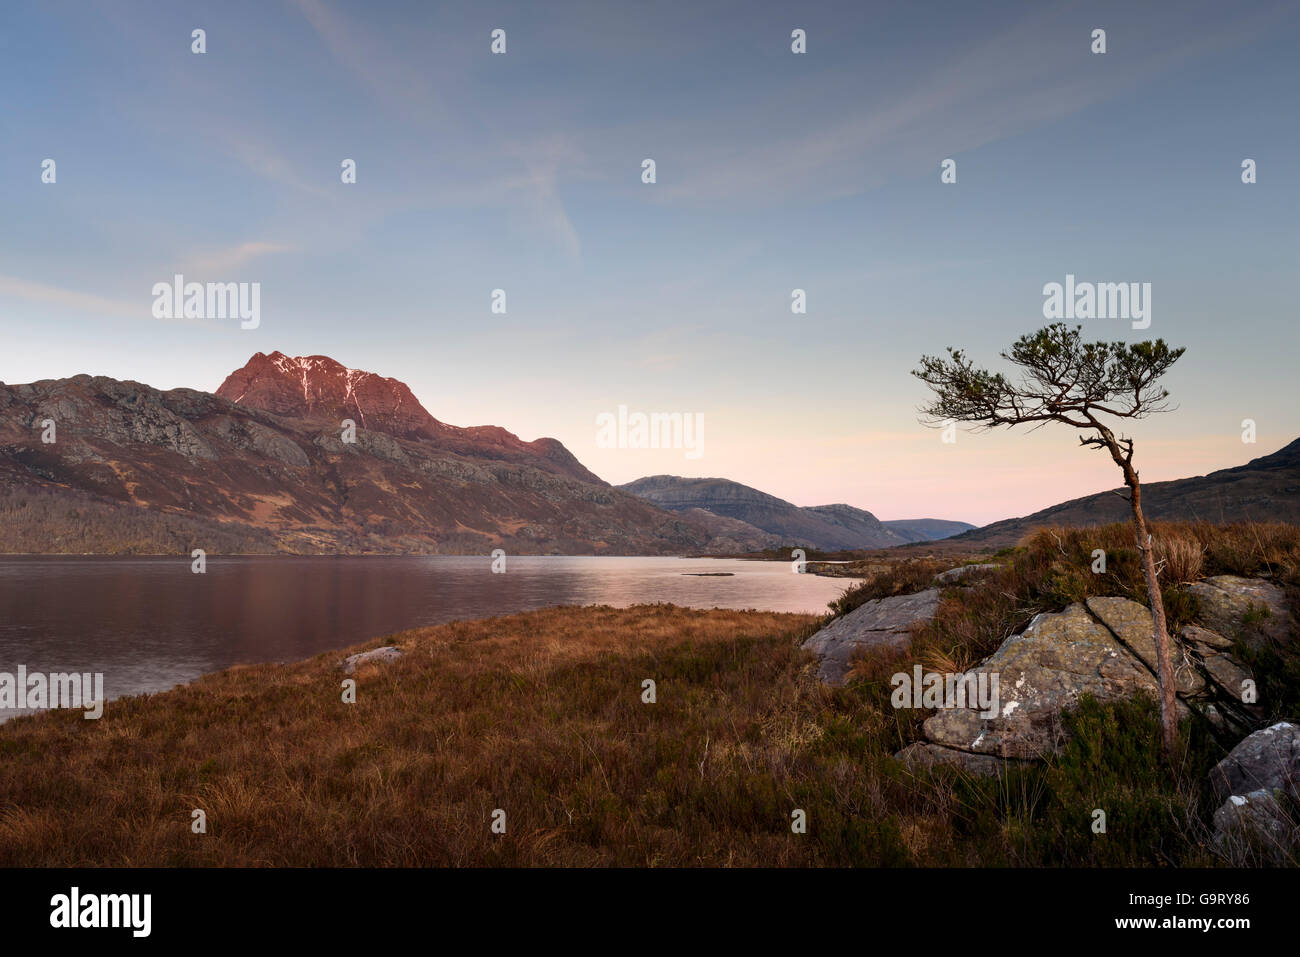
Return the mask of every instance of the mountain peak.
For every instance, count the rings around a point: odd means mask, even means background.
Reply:
[[[344,419],[352,419],[359,428],[388,434],[401,438],[427,442],[440,449],[463,455],[522,463],[598,485],[607,484],[584,467],[558,440],[544,437],[528,443],[500,426],[454,427],[433,418],[403,381],[348,367],[328,356],[291,356],[275,351],[254,354],[244,366],[229,375],[215,394],[243,406],[286,417],[330,421],[335,427]]]
[[[328,356],[318,355],[292,357],[275,350],[271,354],[257,353],[241,368],[232,373],[218,389],[216,394],[242,405],[281,415],[305,418],[353,419],[362,427],[406,437],[432,437],[444,428],[419,402],[408,387],[398,380],[347,367]]]

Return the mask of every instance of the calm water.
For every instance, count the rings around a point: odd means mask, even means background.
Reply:
[[[403,629],[565,604],[627,605],[663,601],[699,608],[715,607],[819,613],[850,584],[845,580],[793,574],[788,563],[666,558],[509,557],[506,574],[492,574],[488,557],[335,558],[255,557],[209,559],[206,575],[193,575],[188,558],[0,557],[0,672],[14,673],[21,664],[31,672],[102,672],[107,697],[163,690],[237,663],[298,660]],[[733,572],[735,577],[693,577],[690,572]],[[0,710],[0,720],[20,712]]]

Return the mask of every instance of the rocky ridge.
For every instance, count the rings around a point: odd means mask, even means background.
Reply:
[[[141,383],[87,375],[0,387],[0,552],[188,554],[195,547],[214,553],[385,554],[424,553],[481,554],[499,546],[517,554],[676,554],[745,551],[747,531],[739,525],[664,511],[595,477],[553,438],[526,442],[496,426],[460,428],[434,420],[401,382],[347,368],[329,358],[257,354],[213,394],[191,389],[160,390]],[[343,419],[355,421],[355,441],[346,441]],[[42,441],[48,421],[54,442]]]

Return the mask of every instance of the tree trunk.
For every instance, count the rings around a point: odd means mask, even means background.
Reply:
[[[1160,715],[1164,750],[1167,758],[1172,762],[1176,754],[1177,740],[1176,681],[1172,663],[1171,646],[1153,552],[1153,548],[1141,508],[1139,483],[1136,472],[1126,464],[1124,468],[1125,480],[1130,490],[1133,521],[1144,569],[1154,626],[1154,640],[1157,662],[1157,678],[1160,694]]]

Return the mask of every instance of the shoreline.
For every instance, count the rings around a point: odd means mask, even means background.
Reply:
[[[539,609],[528,609],[504,613],[458,618],[436,625],[405,628],[370,637],[335,648],[327,648],[304,657],[265,661],[238,661],[210,671],[204,671],[190,679],[155,691],[139,691],[106,696],[104,700],[105,714],[112,703],[138,698],[151,699],[193,686],[199,682],[230,673],[266,667],[292,668],[302,666],[326,656],[337,655],[341,659],[387,644],[390,640],[434,629],[475,624],[498,620],[502,622],[547,611],[581,612],[591,609],[609,609],[630,611],[643,608],[669,608],[688,615],[696,614],[704,616],[716,611],[732,611],[742,614],[803,616],[817,618],[809,613],[768,611],[756,609],[694,608],[669,602],[635,604],[621,607],[595,603],[554,605]],[[82,712],[82,708],[47,708],[6,715],[6,709],[0,709],[0,727],[13,720],[63,712]]]

